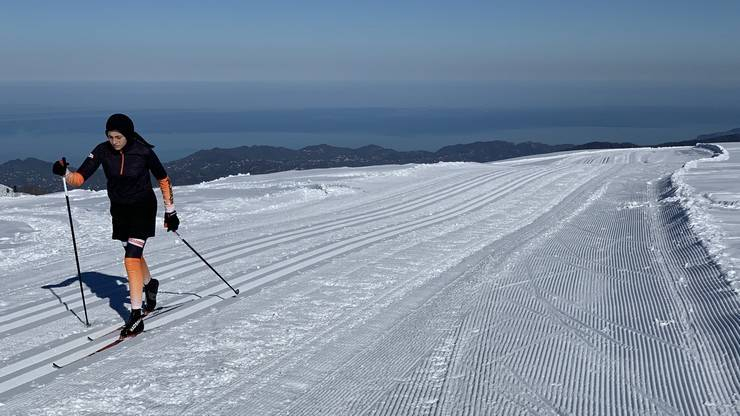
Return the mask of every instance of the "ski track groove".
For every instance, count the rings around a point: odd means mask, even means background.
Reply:
[[[360,208],[368,204],[378,205],[382,202],[391,201],[395,203],[399,197],[406,198],[409,191],[420,192],[430,189],[439,189],[438,184],[458,178],[467,177],[470,173],[452,174],[451,177],[435,178],[428,180],[428,183],[421,185],[407,185],[398,190],[388,194],[383,194],[369,201],[365,199],[359,202],[351,202],[344,207],[336,211],[337,215],[350,216]],[[245,232],[254,229],[250,226],[245,228],[231,229],[227,232],[210,235],[199,236],[199,244],[204,245],[203,254],[210,254],[209,242],[214,240],[217,244],[228,237],[243,236]],[[106,250],[93,253],[80,253],[80,263],[88,270],[99,270],[107,267],[111,264],[108,259],[101,261],[90,260],[110,254]],[[286,223],[298,223],[301,227],[314,224],[306,221],[316,221],[323,222],[325,216],[313,215],[287,221]],[[54,265],[70,265],[67,257],[43,265],[44,268],[59,269]],[[59,275],[53,280],[62,279],[74,274],[77,272],[70,268],[66,274]],[[7,312],[18,309],[18,307],[13,307],[9,309],[2,309],[1,320]],[[178,260],[170,260],[159,263],[163,267]],[[272,232],[273,224],[262,226]],[[496,170],[495,166],[487,169]],[[29,302],[24,305],[28,305],[35,302]],[[25,287],[19,290],[26,291]]]
[[[416,281],[450,256],[442,242],[434,265],[410,261],[415,253],[446,234],[476,227],[470,224],[385,253],[389,259],[403,254],[403,263],[413,271],[407,280],[401,279],[305,339],[286,354],[278,356],[249,377],[261,379],[259,384],[236,380],[217,392],[222,399],[169,411],[173,414],[319,414],[384,415],[585,414],[740,415],[740,344],[736,339],[740,324],[740,305],[718,268],[690,230],[683,210],[672,197],[670,176],[655,182],[655,163],[663,163],[666,153],[629,152],[619,154],[575,156],[575,161],[586,167],[571,175],[569,195],[516,231],[497,239],[429,282]],[[242,276],[237,282],[256,291],[274,281],[287,281],[303,270],[335,258],[362,253],[361,249],[422,229],[430,230],[451,218],[437,211],[431,218],[411,218],[338,241],[329,241],[326,250],[310,248],[296,261],[282,260],[252,277]],[[485,204],[511,197],[522,187],[542,189],[559,180],[552,169],[541,169],[552,176],[542,181],[537,172],[519,176],[514,184],[506,184],[500,195],[460,200],[456,216],[480,211]],[[222,300],[213,298],[197,301],[176,319],[163,319],[161,326],[180,320]],[[621,165],[632,163],[633,176],[622,177]],[[347,277],[365,266],[359,265],[344,271]],[[216,295],[225,292],[213,284],[207,286]],[[243,395],[234,401],[225,399],[235,393]],[[560,159],[550,166],[566,168]],[[352,247],[345,249],[337,245],[343,240]],[[682,150],[685,160],[696,155]],[[593,176],[580,182],[573,176]]]
[[[215,286],[214,284],[213,286]]]
[[[480,181],[490,182],[508,176],[505,172],[494,172],[475,177],[470,180],[456,184],[441,190],[448,191],[457,187],[456,191],[446,194],[438,192],[416,199],[409,203],[395,204],[387,209],[377,209],[366,212],[358,216],[328,221],[324,223],[282,233],[257,240],[214,249],[209,252],[210,263],[216,266],[229,261],[237,257],[256,252],[255,245],[264,245],[259,249],[265,249],[277,246],[282,242],[292,238],[318,235],[327,231],[340,229],[348,224],[357,225],[363,224],[408,212],[413,208],[424,208],[441,199],[438,195],[453,196],[466,191],[480,185]],[[68,309],[82,307],[82,301],[78,300],[71,303],[64,302],[65,309],[59,309],[60,301],[49,301],[45,303],[44,309],[48,313],[39,313],[38,305],[24,309],[19,309],[2,319],[17,319],[17,321],[4,325],[0,324],[0,333],[12,334],[11,329],[16,332],[24,326],[28,326],[40,320],[67,316]],[[154,264],[150,269],[153,274],[161,279],[167,278],[175,271],[181,274],[185,271],[194,270],[202,271],[206,269],[199,260],[188,257],[188,259],[174,263],[177,267],[161,268]],[[104,298],[88,302],[88,309],[98,306],[103,306],[108,301]],[[65,295],[77,299],[80,295],[73,289],[69,289]],[[402,210],[394,212],[390,210],[406,205]],[[196,293],[213,285],[197,288]],[[251,246],[253,249],[245,252],[243,248]],[[97,298],[93,295],[91,299]]]
[[[395,232],[404,231],[405,228],[412,228],[421,222],[422,226],[426,226],[425,222],[439,222],[459,212],[467,212],[473,209],[478,209],[486,202],[490,199],[498,198],[530,182],[545,176],[545,175],[554,171],[561,170],[556,168],[552,170],[544,169],[520,177],[518,182],[508,184],[498,191],[490,195],[485,195],[476,197],[469,201],[463,202],[463,206],[472,202],[473,205],[458,209],[458,211],[447,212],[419,220],[413,220],[406,224],[394,225],[387,227],[391,230],[370,232],[358,240],[371,240],[378,235],[383,236],[384,233],[389,235]],[[48,358],[38,360],[33,356],[22,358],[0,370],[2,377],[10,376],[9,379],[0,382],[0,392],[9,390],[31,381],[39,374],[44,374],[43,370],[39,368],[47,364]],[[219,302],[212,299],[202,299],[198,304],[185,308],[177,314],[173,314],[156,320],[149,325],[150,328],[155,328],[157,323],[162,322],[168,323],[177,319],[183,319],[188,316],[187,311],[190,314]],[[52,355],[52,359],[59,356],[60,352],[56,351],[53,353],[45,353],[37,354],[37,356],[47,356]],[[237,278],[231,282],[237,288],[239,283],[245,283],[244,278]],[[86,344],[78,341],[70,341],[75,344],[73,349]],[[266,267],[260,271],[260,275],[266,275],[270,267]],[[478,184],[468,182],[464,188],[467,189],[471,188]],[[507,176],[509,172],[502,174],[496,172],[492,175],[498,178],[501,176]],[[86,348],[91,350],[96,348],[99,343],[96,343]],[[12,376],[17,373],[22,371],[26,374],[19,376]],[[29,373],[28,371],[30,366],[35,366],[34,371]],[[223,293],[224,291],[214,290],[214,294]],[[211,288],[219,287],[218,283],[211,286]],[[22,381],[17,381],[18,377],[22,379],[23,383],[18,385]],[[330,249],[323,252],[330,252],[335,249]]]
[[[221,414],[222,412],[217,409],[207,408],[209,409],[203,408],[200,412],[207,413],[216,413]],[[262,397],[262,394],[255,392],[249,394],[250,397]],[[286,372],[282,370],[273,370],[272,373],[282,374]],[[266,383],[268,385],[275,383],[275,381],[268,380]],[[250,406],[257,406],[257,403],[250,403]],[[265,409],[260,407],[256,407],[257,411]],[[239,391],[243,391],[244,386],[239,387]],[[363,365],[364,361],[363,361],[357,365]],[[403,368],[400,364],[396,367]],[[291,382],[296,382],[293,378]],[[290,365],[290,362],[284,365]],[[297,384],[303,384],[302,381]],[[307,346],[301,348],[309,348]],[[332,357],[332,359],[336,359],[336,357]],[[260,376],[260,380],[264,377]],[[288,360],[281,360],[284,361],[290,361]],[[545,185],[539,185],[542,186],[547,186]],[[372,361],[369,362],[372,363]]]
[[[317,233],[317,229],[323,231],[340,228],[345,225],[357,223],[361,219],[369,218],[375,220],[372,215],[392,213],[396,215],[405,211],[393,212],[397,208],[407,206],[415,206],[425,202],[440,200],[439,196],[450,190],[464,191],[477,185],[481,180],[488,181],[507,176],[507,172],[503,172],[494,170],[447,186],[408,201],[393,204],[389,206],[366,211],[359,215],[348,215],[335,219],[322,221],[314,224],[310,224],[254,239],[250,239],[235,245],[218,247],[201,250],[206,257],[211,257],[239,250],[248,246],[301,235],[308,232]],[[57,300],[32,302],[7,309],[0,318],[0,323],[36,313],[51,308],[57,308],[61,304],[70,307],[78,307],[82,305],[80,301],[75,302],[79,291],[71,288],[58,294],[60,298],[71,297],[72,301]],[[154,274],[180,269],[184,267],[199,264],[199,260],[188,257],[187,260],[178,260],[161,263],[150,264],[150,270]],[[95,294],[88,292],[88,296],[95,298]],[[105,261],[104,265],[109,266],[110,261]],[[5,332],[0,325],[0,333]],[[394,198],[399,196],[394,194]]]
[[[736,316],[722,328],[716,318],[723,309],[738,311],[738,300],[725,295],[716,307],[716,289],[726,288],[718,269],[693,239],[675,203],[668,209],[656,194],[665,183],[649,187],[643,194],[649,201],[644,210],[619,210],[609,201],[596,201],[597,211],[614,213],[608,223],[601,225],[583,216],[591,230],[569,237],[587,247],[574,257],[588,260],[570,272],[567,265],[544,277],[528,278],[524,284],[490,285],[491,289],[472,310],[491,315],[487,318],[467,315],[459,328],[460,344],[472,344],[472,351],[456,344],[442,392],[433,406],[429,405],[431,386],[415,386],[428,380],[430,361],[418,361],[416,372],[398,385],[369,414],[491,414],[523,412],[565,414],[738,414],[738,387],[737,342],[733,342],[732,328],[738,328]],[[502,331],[488,322],[513,323],[500,317],[522,310],[511,307],[513,303],[545,318],[520,316],[506,338],[501,339]],[[646,242],[628,252],[627,260],[607,256],[610,247],[633,246],[627,239]],[[533,247],[549,254],[570,248],[555,238]],[[543,268],[541,256],[510,271],[510,275],[534,273],[528,268]],[[517,347],[518,334],[547,334]],[[585,293],[602,293],[590,303],[579,305],[576,298]],[[602,277],[588,283],[587,266],[591,266]],[[297,408],[307,414],[318,408],[307,406],[308,397]],[[552,386],[562,387],[564,391],[578,392],[577,396],[557,394]],[[514,350],[501,355],[496,351],[499,344]],[[604,296],[611,296],[612,287],[619,289],[608,302],[599,302]],[[508,391],[487,387],[499,385],[504,378]],[[362,395],[363,401],[376,401],[376,395]],[[498,341],[480,342],[487,333]],[[499,299],[505,291],[519,292]],[[705,308],[701,314],[695,313],[697,305]],[[690,259],[691,267],[683,266],[684,259]],[[707,336],[721,338],[708,343]],[[335,414],[354,414],[353,409]],[[534,295],[526,286],[536,286]],[[668,299],[664,305],[654,299]],[[480,331],[472,337],[472,327]],[[607,231],[602,236],[593,230]],[[626,305],[626,311],[614,305]]]
[[[322,336],[313,337],[309,342],[296,346],[294,350],[286,355],[272,362],[263,372],[269,371],[274,374],[283,374],[288,370],[281,370],[273,369],[274,366],[280,365],[289,367],[295,363],[289,358],[298,353],[298,349],[318,349],[318,347],[313,347],[313,342],[322,341],[325,335],[332,332],[336,332],[339,327],[346,322],[351,322],[357,318],[353,315],[350,319],[344,319],[336,325],[332,325],[328,331]],[[263,384],[269,384],[275,382],[263,379],[267,376],[261,375],[255,375],[260,379]],[[200,411],[204,413],[210,413],[216,410],[203,407]],[[374,363],[372,361],[362,361],[357,364],[369,366]],[[370,305],[375,305],[379,303],[380,298],[370,302]],[[261,396],[256,391],[249,395],[257,397]],[[298,381],[291,379],[293,383],[304,384],[304,381]],[[407,284],[403,284],[393,289],[394,292]],[[258,403],[250,403],[250,406],[258,406]],[[243,391],[244,387],[240,386],[238,391]],[[265,410],[260,407],[255,407],[259,410]],[[331,358],[336,360],[336,357]],[[325,377],[330,379],[330,376]],[[237,387],[232,388],[237,390]],[[547,185],[540,185],[541,187]],[[398,364],[399,368],[402,367]],[[347,399],[346,395],[344,398]]]
[[[231,256],[227,258],[221,258],[211,259],[211,263],[217,266],[222,263],[226,262],[232,259],[235,256]],[[199,290],[207,289],[215,285],[207,285],[203,287],[197,289]],[[197,263],[199,270],[205,270],[205,266]],[[242,251],[238,251],[236,256],[241,256],[245,254],[243,250]],[[94,303],[93,306],[98,305],[103,306],[101,305],[105,302],[101,301],[97,303]],[[312,234],[316,234],[322,231],[313,229]],[[57,313],[63,316],[65,315],[65,311],[63,310]],[[29,318],[31,320],[40,318],[37,316],[33,316]],[[496,179],[497,176],[492,177],[491,178],[489,174],[487,179]],[[166,276],[159,276],[161,277],[167,277]],[[333,228],[339,228],[339,226]],[[469,186],[465,188],[466,190]],[[81,301],[79,304],[81,305]]]
[[[333,389],[326,389],[320,397],[311,396],[310,399],[301,399],[294,405],[279,414],[312,414],[318,411],[330,414],[363,414],[369,411],[358,402],[355,407],[352,403],[352,392],[346,392],[341,397],[331,393]],[[421,362],[417,356],[427,354],[429,350],[434,351],[436,347],[430,346],[426,350],[410,353],[408,347],[404,347],[401,352],[397,351],[392,355],[376,352],[361,361],[351,360],[346,366],[350,363],[352,368],[372,368],[376,366],[388,366],[396,368],[396,374],[399,368],[407,368],[397,363],[388,364],[384,361],[390,356],[396,357],[400,355],[406,357],[402,362]],[[376,391],[371,397],[363,397],[362,403],[375,402],[382,394]],[[402,337],[405,331],[394,331],[394,337]],[[343,409],[343,405],[352,406],[343,411],[336,409],[336,405]],[[343,379],[343,377],[326,377],[325,380]],[[317,400],[323,401],[320,406],[310,404]],[[412,328],[424,327],[426,324],[414,324]],[[412,375],[405,374],[401,377],[408,380]],[[397,409],[400,404],[393,404],[390,408]],[[397,403],[401,398],[394,398],[392,402]],[[414,344],[413,339],[403,345]],[[328,397],[332,399],[326,403]],[[368,379],[367,375],[361,378]],[[423,389],[419,391],[430,391]],[[394,414],[392,410],[390,414]]]

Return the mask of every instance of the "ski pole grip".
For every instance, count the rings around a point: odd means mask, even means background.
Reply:
[[[65,175],[61,177],[62,179],[63,184],[64,188],[65,196],[67,195],[68,191],[66,180],[66,175]],[[62,157],[62,163],[66,169],[67,165],[66,158],[64,157]]]

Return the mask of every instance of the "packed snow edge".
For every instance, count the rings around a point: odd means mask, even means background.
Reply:
[[[734,259],[729,254],[725,242],[728,236],[724,229],[718,224],[709,212],[709,208],[716,204],[692,186],[686,180],[687,174],[704,162],[719,162],[729,160],[730,154],[726,148],[718,144],[704,143],[697,143],[695,148],[711,153],[709,157],[700,158],[687,162],[670,177],[675,189],[675,197],[684,209],[689,219],[690,227],[697,235],[711,257],[719,266],[736,292],[740,295],[740,277],[736,274],[737,266]]]

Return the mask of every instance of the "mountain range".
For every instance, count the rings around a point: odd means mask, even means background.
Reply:
[[[355,149],[331,146],[325,144],[305,147],[298,150],[264,145],[246,146],[226,149],[216,148],[196,152],[184,158],[164,163],[169,175],[176,185],[194,184],[230,175],[247,173],[260,174],[291,170],[298,170],[347,166],[352,167],[391,164],[426,163],[461,161],[482,163],[517,157],[571,150],[630,148],[642,147],[631,143],[593,142],[577,145],[564,144],[552,145],[534,142],[513,143],[504,141],[489,141],[445,146],[435,152],[423,151],[398,151],[375,145],[369,145]],[[17,188],[18,193],[43,194],[62,190],[60,179],[51,173],[51,162],[29,158],[13,160],[0,164],[0,183]],[[692,146],[701,141],[724,142],[740,142],[740,128],[729,131],[698,136],[695,140],[663,143],[652,147],[677,146]],[[105,179],[100,170],[82,186],[87,189],[105,189]]]

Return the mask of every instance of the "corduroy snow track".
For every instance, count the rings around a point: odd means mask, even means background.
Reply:
[[[152,272],[163,283],[163,303],[180,306],[146,321],[147,332],[100,354],[86,356],[111,341],[116,319],[102,290],[89,291],[88,314],[114,316],[93,322],[93,328],[39,341],[38,336],[81,324],[72,315],[81,308],[72,285],[55,290],[54,297],[27,302],[22,294],[2,308],[0,345],[15,347],[3,356],[0,371],[0,414],[120,414],[316,415],[652,414],[731,415],[740,413],[740,298],[689,227],[687,217],[674,197],[671,174],[684,163],[707,155],[689,147],[573,153],[491,164],[444,164],[410,172],[419,179],[388,175],[374,187],[348,179],[373,170],[324,170],[315,177],[355,191],[332,205],[330,192],[305,205],[303,215],[276,214],[258,235],[246,220],[218,233],[218,223],[210,224],[201,240],[190,238],[241,293],[237,299],[195,259],[175,255],[185,252],[181,245],[162,245],[162,261],[150,260]],[[198,190],[181,188],[180,206],[198,203]],[[115,275],[114,266],[96,259],[101,274]],[[246,186],[252,178],[234,178],[223,186]],[[54,282],[69,276],[68,269],[46,277]]]

